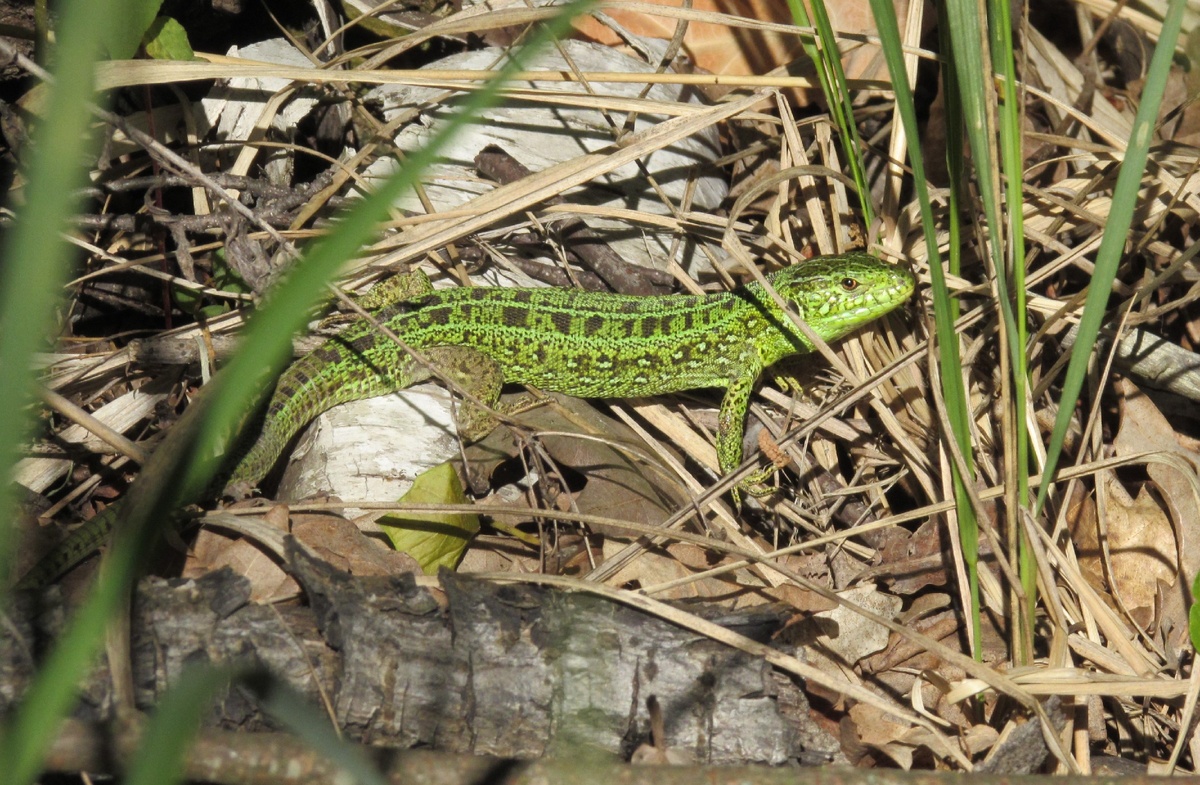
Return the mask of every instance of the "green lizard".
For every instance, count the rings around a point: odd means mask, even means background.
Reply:
[[[707,387],[726,388],[719,412],[716,446],[721,472],[728,473],[741,463],[745,416],[751,394],[764,370],[785,357],[810,352],[814,347],[757,282],[727,292],[704,295],[631,296],[560,289],[484,288],[433,290],[423,273],[402,277],[403,296],[375,313],[376,318],[446,375],[491,408],[505,383],[524,384],[559,393],[588,398],[641,397]],[[236,496],[263,480],[293,437],[316,416],[338,404],[388,394],[432,377],[430,370],[364,320],[356,323],[289,367],[279,380],[266,412],[260,437],[234,467],[226,490]],[[859,252],[811,260],[766,276],[775,290],[824,341],[832,341],[905,303],[915,287],[912,274]],[[36,585],[56,577],[96,548],[106,538],[114,516],[101,514],[84,525],[21,582]],[[459,417],[459,432],[467,442],[484,436],[496,423],[486,411],[467,404]],[[740,484],[744,489],[766,477],[769,469]]]

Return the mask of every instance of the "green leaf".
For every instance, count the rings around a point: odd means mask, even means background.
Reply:
[[[146,53],[151,59],[188,61],[196,59],[185,29],[178,21],[166,16],[159,16],[153,22],[143,37],[143,46]]]
[[[131,59],[137,52],[145,35],[157,17],[162,0],[126,0],[122,4],[121,12],[115,23],[108,24],[106,30],[101,34],[104,47],[112,59]]]
[[[456,567],[471,540],[481,527],[477,515],[466,513],[418,513],[394,513],[382,517],[378,522],[395,549],[408,554],[415,558],[426,573],[432,575],[442,566],[452,569]],[[462,504],[467,502],[457,473],[448,462],[419,474],[410,490],[398,501],[408,504]]]

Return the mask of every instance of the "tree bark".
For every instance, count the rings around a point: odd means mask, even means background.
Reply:
[[[650,743],[647,700],[654,695],[662,709],[666,736],[657,745],[698,764],[821,763],[843,760],[837,742],[812,720],[804,694],[795,683],[753,657],[604,598],[532,586],[502,586],[445,571],[440,577],[444,600],[416,584],[412,577],[356,578],[293,550],[291,571],[306,591],[309,604],[272,607],[248,603],[248,582],[226,570],[195,580],[146,579],[135,598],[132,665],[139,709],[151,707],[191,663],[251,663],[269,668],[317,705],[327,700],[337,724],[350,739],[376,745],[530,759],[555,751],[590,748],[628,759],[638,746]],[[62,623],[63,611],[51,603],[33,624],[32,598],[24,597],[11,621],[18,635],[0,638],[0,710],[10,711],[32,672],[32,657]],[[236,685],[219,699],[206,725],[222,729],[273,730],[277,726]],[[780,608],[765,607],[736,613],[719,610],[716,621],[759,640],[768,640],[786,617]],[[110,677],[101,666],[83,686],[78,719],[108,723],[114,716]]]

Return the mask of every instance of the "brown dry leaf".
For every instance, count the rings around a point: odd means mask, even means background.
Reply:
[[[279,566],[269,551],[259,548],[253,541],[237,536],[231,536],[219,530],[202,529],[190,551],[182,572],[183,578],[198,578],[211,571],[227,566],[251,581],[251,602],[270,603],[292,598],[298,595],[299,587]],[[288,526],[288,507],[280,504],[267,509],[262,517],[262,523],[285,532]]]
[[[684,41],[685,50],[696,66],[712,73],[732,75],[764,74],[781,64],[797,58],[802,52],[799,39],[791,35],[733,27],[722,24],[691,21],[688,26]],[[766,22],[790,24],[792,20],[786,4],[769,0],[694,0],[693,10],[697,12],[718,12]],[[636,35],[669,40],[674,34],[678,20],[664,16],[655,16],[637,11],[614,8],[605,12],[629,32]],[[624,42],[612,30],[589,15],[576,21],[575,28],[584,36],[607,46],[622,46]],[[683,0],[650,0],[651,4],[679,8]]]
[[[687,501],[667,469],[655,469],[609,443],[628,445],[644,457],[649,451],[631,429],[609,417],[603,416],[587,401],[552,394],[553,403],[527,412],[518,417],[522,425],[544,435],[540,441],[556,466],[566,472],[570,470],[587,479],[586,485],[574,495],[573,502],[579,511],[647,525],[659,525]],[[645,552],[610,579],[612,585],[635,583],[644,587],[684,578],[719,565],[722,561],[695,545],[677,543],[660,550]],[[720,599],[749,593],[725,577],[687,584],[655,596],[666,599],[696,598]],[[604,537],[603,557],[612,557],[623,549],[631,537],[626,530],[609,531],[596,525],[593,529]],[[511,434],[491,435],[467,452],[477,467],[486,464],[475,461],[475,456],[491,454],[493,463],[502,443],[511,443]]]
[[[1110,559],[1109,570],[1115,591],[1136,623],[1147,630],[1154,621],[1160,581],[1167,587],[1175,583],[1175,536],[1169,520],[1154,497],[1142,486],[1136,498],[1132,497],[1110,472],[1101,475],[1107,497],[1105,522]],[[1103,553],[1099,543],[1095,514],[1085,506],[1076,518],[1077,523],[1093,522],[1093,525],[1077,525],[1074,535],[1082,570],[1090,583],[1102,593],[1105,589]]]
[[[1164,137],[1182,145],[1193,147],[1200,145],[1200,102],[1193,100],[1200,89],[1200,75],[1196,66],[1195,56],[1200,48],[1200,38],[1194,30],[1188,37],[1189,54],[1192,59],[1192,66],[1189,70],[1171,69],[1167,82],[1159,113],[1160,123],[1163,123]]]
[[[944,664],[938,656],[927,651],[924,646],[893,631],[889,637],[888,645],[859,663],[864,674],[881,674],[903,667],[910,679],[915,678],[915,672],[925,668],[941,669]],[[927,617],[906,621],[901,619],[905,626],[935,640],[951,643],[960,635],[962,623],[956,611],[946,610]]]
[[[928,586],[944,586],[948,580],[943,554],[948,547],[940,518],[933,516],[922,523],[918,529],[910,535],[902,529],[891,531],[903,532],[903,536],[889,533],[886,544],[880,552],[879,564],[864,573],[863,577],[878,576],[895,594],[906,595],[914,594]]]
[[[807,62],[797,35],[748,29],[720,23],[690,21],[684,39],[684,49],[697,67],[711,73],[726,75],[763,75],[780,66],[799,60]],[[793,24],[787,4],[778,0],[693,0],[692,9],[698,13],[716,12],[763,22]],[[678,19],[618,8],[611,8],[604,11],[627,30],[636,35],[669,40],[674,35]],[[876,30],[868,0],[844,0],[827,6],[832,27],[838,33],[873,34]],[[846,45],[851,51],[842,58],[848,79],[887,79],[887,72],[875,49]],[[608,27],[588,15],[578,20],[575,26],[581,35],[608,46],[623,46],[624,42]],[[907,0],[895,0],[900,29],[904,29],[908,5]],[[650,0],[651,4],[680,8],[682,0]],[[798,90],[796,96],[798,104],[808,103]]]
[[[539,556],[534,550],[523,550],[518,547],[506,548],[481,546],[478,538],[467,551],[457,569],[458,573],[496,573],[500,572],[535,573],[542,571]]]
[[[823,552],[810,551],[775,556],[771,562],[817,585],[832,589],[833,583],[827,555]],[[837,607],[837,603],[816,592],[788,582],[775,587],[765,586],[761,590],[765,597],[784,603],[803,613],[813,613],[830,610]],[[765,544],[761,547],[766,550],[776,547],[777,543]]]
[[[855,726],[858,737],[862,744],[880,751],[902,768],[908,771],[912,767],[914,748],[906,738],[911,726],[897,721],[876,707],[860,703],[850,708],[849,714]]]
[[[1196,494],[1197,473],[1200,468],[1200,456],[1176,430],[1149,398],[1130,381],[1124,380],[1119,387],[1124,395],[1121,427],[1114,441],[1114,451],[1120,457],[1142,452],[1159,451],[1167,452],[1177,465],[1170,465],[1161,461],[1151,461],[1145,467],[1158,493],[1165,502],[1175,527],[1170,537],[1179,541],[1172,546],[1159,546],[1170,554],[1168,564],[1189,578],[1181,582],[1181,588],[1185,588],[1193,576],[1200,572],[1200,506]],[[1182,590],[1166,593],[1162,616],[1179,635],[1186,637],[1187,609]]]
[[[644,461],[631,457],[630,453],[607,443],[628,445],[642,457],[648,452],[635,433],[624,425],[600,414],[592,403],[566,396],[550,395],[551,403],[526,412],[517,417],[522,426],[535,433],[568,434],[544,436],[540,441],[558,469],[577,472],[587,483],[576,495],[574,501],[580,511],[648,525],[656,525],[667,519],[686,499],[665,469],[650,468]],[[505,429],[497,430],[466,451],[472,470],[490,476],[499,464],[509,459],[513,445],[513,435]],[[627,531],[611,533],[629,539]]]
[[[821,594],[786,582],[778,587],[764,589],[764,593],[772,598],[784,603],[802,613],[814,613],[831,610],[837,605]]]
[[[411,557],[394,551],[364,535],[351,521],[336,515],[324,513],[293,516],[290,533],[335,567],[359,575],[393,575],[406,572],[420,572],[419,566]],[[278,602],[299,596],[299,587],[268,552],[247,538],[229,536],[219,531],[203,530],[197,540],[183,571],[183,577],[196,577],[227,565],[251,581],[251,600],[260,603]],[[283,531],[288,531],[288,509],[286,505],[274,505],[263,517],[263,522]]]
[[[617,586],[633,583],[647,587],[691,576],[697,572],[719,566],[724,559],[714,559],[712,554],[690,543],[673,543],[666,546],[665,553],[661,550],[646,550],[609,580],[609,584]],[[654,595],[656,599],[673,600],[696,598],[728,602],[731,608],[760,603],[765,600],[757,591],[736,584],[726,577],[693,581]],[[613,556],[625,547],[625,543],[605,540],[604,557]]]
[[[416,559],[406,554],[397,552],[387,547],[382,541],[366,536],[354,522],[337,515],[323,514],[294,515],[292,533],[321,557],[338,568],[355,575],[395,575],[403,573],[423,574]]]
[[[798,641],[801,635],[812,635],[813,644],[805,647],[805,658],[808,663],[838,680],[845,680],[849,670],[865,657],[886,647],[889,641],[890,631],[842,604],[831,611],[815,614],[790,634]],[[887,618],[896,618],[901,606],[900,598],[881,592],[873,585],[866,585],[838,593],[845,600]],[[835,703],[841,699],[810,683],[813,693]]]
[[[547,436],[542,441],[551,457],[561,465],[570,467],[587,477],[587,484],[574,499],[579,510],[644,524],[656,525],[667,519],[687,498],[670,470],[633,457],[629,452],[591,438],[567,436]],[[629,445],[638,455],[645,456],[649,451],[635,432],[623,424],[598,412],[595,406],[578,399],[556,396],[559,405],[532,412],[541,428],[563,432],[593,434],[619,445]]]
[[[846,664],[853,665],[869,655],[882,650],[887,646],[891,633],[889,629],[867,618],[844,605],[840,605],[832,610],[816,614],[818,618],[828,619],[836,625],[837,634],[824,636],[819,639],[825,648],[837,654]],[[841,592],[838,595],[848,602],[866,609],[886,618],[895,618],[902,606],[901,598],[879,591],[874,585],[865,585]]]

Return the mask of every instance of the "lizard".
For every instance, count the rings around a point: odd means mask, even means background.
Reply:
[[[645,397],[707,387],[724,388],[715,442],[720,471],[725,475],[741,465],[745,419],[750,397],[765,370],[784,358],[813,351],[813,344],[757,281],[715,294],[637,296],[554,288],[479,287],[435,290],[420,271],[397,278],[388,295],[366,295],[386,304],[374,313],[375,319],[488,408],[464,403],[458,422],[460,435],[467,443],[483,437],[496,425],[495,406],[504,384],[520,384],[582,398]],[[402,346],[380,334],[369,320],[359,320],[289,367],[280,378],[266,409],[260,434],[231,470],[225,493],[239,496],[265,478],[295,435],[320,414],[338,404],[390,394],[436,375]],[[911,297],[916,282],[912,274],[859,251],[810,260],[769,274],[765,279],[823,341],[831,342],[897,308]],[[80,527],[20,581],[23,586],[40,585],[60,575],[104,542],[115,518],[105,511]],[[767,468],[742,481],[737,488],[752,492],[774,469]]]

